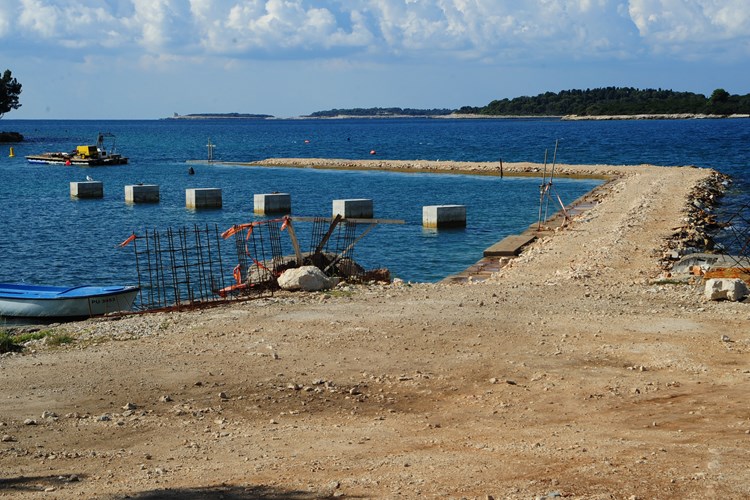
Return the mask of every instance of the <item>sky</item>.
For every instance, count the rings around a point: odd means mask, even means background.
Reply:
[[[333,108],[402,107],[428,109],[487,105],[491,100],[565,90],[611,86],[668,89],[708,94],[720,87],[733,94],[750,94],[750,0],[0,0],[0,70],[9,69],[22,85],[21,108],[5,114],[5,119],[151,119],[191,113],[255,113],[291,118]]]

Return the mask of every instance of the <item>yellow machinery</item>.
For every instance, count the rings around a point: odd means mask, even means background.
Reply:
[[[81,157],[87,159],[95,159],[99,158],[99,152],[97,146],[93,145],[85,145],[83,146],[77,146],[76,151],[77,155]]]

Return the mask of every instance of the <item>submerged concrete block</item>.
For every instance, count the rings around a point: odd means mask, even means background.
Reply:
[[[222,190],[219,188],[192,188],[186,190],[186,208],[222,208]]]
[[[287,193],[273,193],[269,194],[254,194],[254,212],[261,215],[275,213],[282,213],[287,214],[291,212],[291,195]]]
[[[70,182],[70,196],[76,198],[103,198],[103,183],[100,181],[84,181],[82,182]]]
[[[155,203],[160,201],[159,185],[151,185],[139,184],[137,185],[127,185],[124,187],[125,195],[125,201],[129,203]]]
[[[340,215],[345,218],[373,218],[373,199],[341,199],[339,200],[333,200],[332,216]]]
[[[452,227],[466,227],[466,207],[463,205],[441,205],[439,206],[423,206],[423,227],[431,228]]]

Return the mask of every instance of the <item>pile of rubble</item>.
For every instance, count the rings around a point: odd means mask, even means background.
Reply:
[[[713,235],[726,224],[718,221],[712,211],[719,198],[723,195],[730,182],[728,175],[713,172],[708,179],[695,187],[689,195],[687,213],[684,219],[685,224],[677,229],[668,242],[662,260],[662,266],[667,277],[681,279],[699,279],[705,281],[704,295],[707,300],[719,300],[740,301],[750,295],[750,259],[746,256],[734,256],[718,253],[709,253],[715,250]]]
[[[688,204],[683,225],[674,229],[673,235],[668,239],[662,261],[662,266],[665,271],[669,271],[675,262],[686,255],[711,251],[716,247],[712,235],[724,226],[712,212],[716,203],[723,195],[731,181],[728,176],[714,171],[705,181],[695,187],[688,197]]]

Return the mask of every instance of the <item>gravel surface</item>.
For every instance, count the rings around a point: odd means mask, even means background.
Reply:
[[[137,315],[115,320],[97,319],[49,327],[76,340],[60,346],[33,340],[23,353],[0,355],[0,495],[28,498],[415,498],[747,498],[750,494],[750,313],[746,303],[704,302],[701,281],[666,279],[664,256],[681,243],[674,235],[690,224],[693,193],[713,175],[712,171],[687,167],[560,166],[561,173],[614,176],[597,194],[599,203],[561,230],[544,232],[521,256],[486,281],[452,284],[346,285],[321,293],[280,293],[267,298],[190,312]],[[358,162],[355,168],[444,168],[452,170],[496,169],[498,165],[379,162]],[[504,164],[505,171],[532,171],[540,165]],[[340,167],[351,161],[303,160]]]

